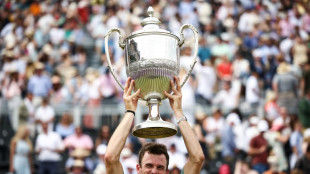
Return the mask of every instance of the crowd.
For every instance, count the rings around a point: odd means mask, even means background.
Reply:
[[[148,6],[154,7],[155,15],[162,23],[160,27],[178,36],[182,24],[191,24],[198,30],[199,36],[198,62],[188,80],[182,88],[184,112],[195,132],[203,148],[206,160],[201,173],[309,173],[310,159],[310,76],[310,0],[181,0],[74,0],[2,0],[0,6],[0,111],[8,116],[15,133],[10,142],[10,164],[8,171],[22,173],[36,171],[40,173],[57,173],[56,169],[63,168],[69,173],[105,173],[104,158],[105,149],[111,133],[115,127],[105,125],[99,128],[97,119],[102,113],[95,109],[122,104],[122,91],[107,68],[104,36],[110,28],[120,28],[125,37],[142,28],[141,23],[146,16]],[[125,173],[134,174],[137,161],[137,153],[141,145],[149,141],[161,142],[167,146],[170,156],[169,169],[177,174],[185,162],[187,157],[184,144],[177,135],[163,139],[149,140],[130,136],[121,155]],[[113,35],[109,42],[109,51],[116,73],[122,84],[127,80],[123,49],[118,48],[118,37]],[[180,78],[184,78],[189,69],[189,63],[192,59],[193,52],[191,31],[184,31],[186,41],[180,52]],[[77,125],[72,110],[74,106],[85,107],[82,123]],[[85,127],[89,128],[100,129],[97,140],[82,132]],[[65,166],[57,166],[62,164],[60,160],[65,160]],[[162,118],[167,119],[172,118],[165,114]]]

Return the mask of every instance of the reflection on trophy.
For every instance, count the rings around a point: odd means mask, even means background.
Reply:
[[[152,16],[154,12],[152,7],[148,7],[148,11],[149,17],[145,18],[142,22],[143,29],[135,32],[123,40],[123,36],[119,29],[115,28],[109,30],[105,38],[105,50],[110,71],[121,88],[124,88],[117,78],[112,67],[108,49],[108,40],[111,33],[115,32],[119,32],[119,46],[123,49],[125,49],[126,72],[128,76],[135,80],[135,90],[140,89],[140,99],[145,100],[149,108],[149,115],[147,120],[135,126],[132,132],[134,136],[145,138],[162,138],[174,135],[178,132],[175,124],[162,120],[159,114],[159,103],[166,98],[163,91],[171,92],[170,80],[174,80],[173,76],[178,76],[180,67],[179,65],[180,49],[184,42],[183,30],[187,28],[192,29],[195,39],[195,46],[193,60],[192,64],[190,66],[190,70],[181,85],[182,87],[190,75],[196,62],[196,58],[198,50],[198,31],[191,25],[183,25],[180,30],[181,39],[168,31],[159,28],[160,21],[156,18]]]

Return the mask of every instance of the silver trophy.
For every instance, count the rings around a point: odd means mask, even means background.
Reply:
[[[119,32],[119,47],[125,50],[126,72],[128,76],[135,80],[134,91],[140,89],[140,99],[145,100],[149,108],[149,115],[146,121],[136,125],[133,129],[132,132],[134,136],[145,138],[162,138],[174,135],[177,133],[177,128],[175,124],[162,120],[159,111],[159,103],[166,98],[164,91],[171,92],[170,80],[179,75],[180,63],[180,48],[184,42],[183,30],[187,28],[192,30],[195,38],[194,53],[192,63],[190,66],[190,70],[181,84],[182,87],[191,73],[196,62],[196,58],[198,50],[198,32],[191,24],[183,25],[180,30],[180,38],[168,31],[159,28],[160,22],[157,18],[153,17],[154,12],[152,7],[149,7],[147,12],[149,16],[142,21],[143,29],[134,32],[124,40],[120,30],[116,28],[110,29],[105,36],[105,51],[110,71],[117,82],[122,89],[125,89],[116,76],[110,60],[108,45],[109,36],[114,32]]]

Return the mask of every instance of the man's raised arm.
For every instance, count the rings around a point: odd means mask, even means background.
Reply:
[[[121,122],[118,126],[116,130],[114,132],[108,144],[107,150],[105,156],[106,169],[108,174],[122,174],[123,170],[122,166],[120,162],[120,155],[123,148],[125,144],[127,138],[130,132],[130,129],[134,119],[134,114],[131,112],[126,112]],[[135,112],[137,107],[138,98],[139,92],[140,94],[140,89],[133,94],[131,96],[131,92],[132,90],[134,85],[134,81],[130,78],[128,78],[125,85],[123,99],[124,99],[125,107],[127,111],[129,110]]]
[[[166,92],[165,91],[165,95],[169,98],[170,105],[178,122],[179,127],[188,152],[189,158],[189,159],[186,163],[183,169],[184,173],[185,174],[199,174],[204,160],[205,158],[197,137],[196,136],[193,131],[189,124],[186,120],[183,113],[182,108],[182,96],[180,84],[180,79],[176,77],[175,78],[177,86],[176,89],[172,81],[171,82],[171,86],[174,94],[170,94]]]

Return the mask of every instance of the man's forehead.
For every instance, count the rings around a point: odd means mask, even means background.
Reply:
[[[156,155],[158,154],[153,154],[146,152],[143,157],[141,162],[142,164],[142,165],[146,163],[150,163],[156,165],[154,164],[158,165],[162,165],[166,166],[167,161],[165,156],[164,154]]]

